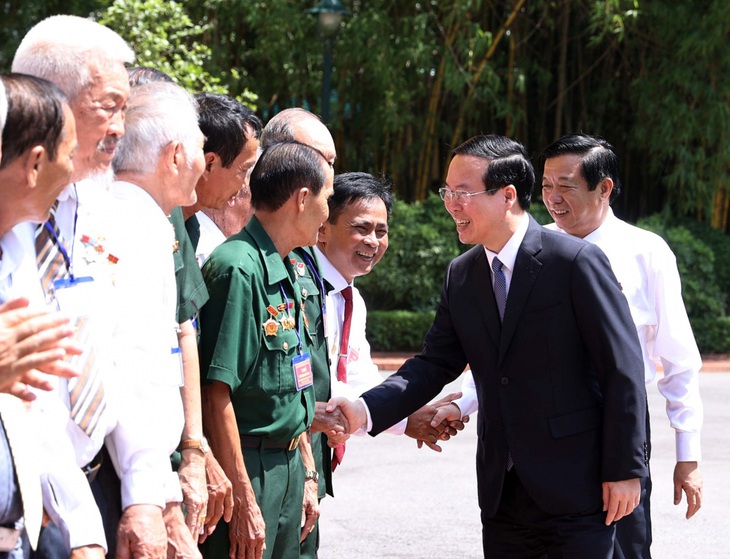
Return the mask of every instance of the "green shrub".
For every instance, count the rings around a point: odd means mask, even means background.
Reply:
[[[377,351],[412,351],[417,352],[421,350],[425,335],[432,323],[435,315],[435,311],[417,312],[397,310],[395,311],[372,311],[368,313],[367,328],[367,338],[372,350]]]
[[[678,269],[682,280],[682,294],[698,346],[702,353],[724,353],[730,351],[730,318],[726,316],[728,279],[721,279],[718,268],[727,273],[728,262],[719,260],[728,258],[728,239],[714,240],[712,246],[693,231],[700,231],[703,236],[712,237],[712,235],[698,226],[687,227],[687,222],[666,221],[662,215],[656,214],[637,222],[639,226],[657,233],[665,239],[676,256]]]

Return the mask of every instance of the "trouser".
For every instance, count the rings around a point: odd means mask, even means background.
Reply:
[[[616,538],[614,559],[651,559],[650,547],[652,542],[652,531],[650,509],[650,499],[652,487],[651,476],[641,479],[641,501],[632,514],[622,519],[616,523]],[[648,445],[648,456],[651,457],[651,447],[649,415],[647,411],[647,420],[646,425]]]
[[[499,507],[493,519],[482,516],[484,558],[489,559],[609,559],[613,556],[615,526],[605,526],[605,513],[599,508],[586,514],[576,514],[561,516],[550,515],[541,509],[528,494],[518,476],[516,468],[512,468],[506,475]]]
[[[299,557],[299,552],[304,484],[304,469],[300,453],[297,449],[290,451],[283,449],[243,448],[243,458],[252,487],[266,526],[266,547],[262,559],[291,559]],[[221,521],[213,534],[199,548],[206,559],[219,559],[228,557],[230,543],[227,523]]]

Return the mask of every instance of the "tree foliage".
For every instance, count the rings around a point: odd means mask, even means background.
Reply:
[[[103,11],[98,18],[99,22],[117,31],[130,45],[137,54],[137,65],[153,67],[168,74],[178,83],[192,92],[203,91],[228,94],[230,81],[239,75],[234,67],[228,74],[224,73],[213,75],[207,70],[211,65],[212,49],[201,41],[202,35],[210,27],[209,23],[192,21],[183,4],[174,1],[154,0],[114,0],[113,4]],[[257,97],[245,88],[238,96],[240,100],[253,106]]]

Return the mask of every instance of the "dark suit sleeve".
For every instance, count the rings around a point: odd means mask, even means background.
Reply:
[[[442,290],[441,298],[434,321],[426,335],[422,352],[404,363],[400,369],[381,384],[366,392],[362,396],[369,409],[373,423],[371,434],[376,435],[392,426],[434,398],[444,386],[458,377],[466,367],[466,360],[463,349],[453,325],[449,302],[450,296],[450,280],[454,266],[453,261],[448,269]]]
[[[592,375],[591,382],[595,383],[603,403],[603,461],[601,474],[603,481],[614,481],[648,476],[646,450],[647,446],[646,421],[647,405],[642,354],[637,334],[627,302],[611,269],[607,258],[599,248],[593,245],[586,245],[577,255],[571,275],[571,287],[575,315],[592,363]]]

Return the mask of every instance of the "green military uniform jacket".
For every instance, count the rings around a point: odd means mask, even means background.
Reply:
[[[181,208],[177,207],[172,211],[169,219],[173,225],[178,246],[174,252],[175,273],[178,292],[178,298],[177,319],[178,323],[183,323],[197,315],[202,307],[208,300],[209,296],[195,254],[195,249],[186,231],[185,223]]]
[[[302,310],[302,290],[297,280],[298,273],[289,260],[282,260],[270,238],[255,216],[245,228],[215,249],[203,268],[203,274],[211,299],[200,312],[200,347],[201,373],[207,380],[225,382],[231,389],[231,398],[240,434],[267,437],[284,443],[305,431],[313,419],[315,398],[313,386],[298,391],[291,361],[301,352],[309,352],[314,337],[306,326]]]
[[[302,289],[302,295],[305,300],[305,311],[309,325],[309,330],[313,337],[313,343],[310,349],[314,379],[315,398],[317,402],[327,402],[331,396],[330,369],[324,327],[325,316],[323,311],[326,294],[324,281],[319,273],[318,262],[314,251],[309,247],[295,249],[289,256],[299,275],[298,281]],[[311,439],[311,445],[319,478],[318,496],[321,500],[327,493],[333,496],[331,458],[331,450],[327,444],[326,436],[321,433],[313,433]]]

